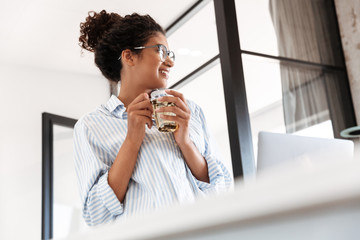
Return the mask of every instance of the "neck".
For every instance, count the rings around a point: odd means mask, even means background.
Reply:
[[[122,103],[123,102],[125,107],[126,107],[138,96],[142,93],[150,93],[151,89],[145,89],[139,86],[134,86],[134,84],[128,84],[132,81],[131,80],[132,79],[122,79],[121,82],[120,92],[118,96],[118,97]],[[126,81],[129,80],[130,80],[130,81]]]

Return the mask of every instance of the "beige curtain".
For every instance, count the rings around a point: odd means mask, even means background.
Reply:
[[[278,41],[279,56],[329,65],[338,65],[339,53],[340,49],[338,45],[335,33],[333,27],[336,23],[332,17],[331,7],[328,6],[330,0],[269,0],[269,7]],[[287,132],[292,133],[330,119],[330,114],[328,104],[331,99],[328,89],[327,82],[332,82],[337,80],[338,75],[326,73],[319,68],[298,65],[282,62],[280,62],[281,77],[283,98],[284,118]]]

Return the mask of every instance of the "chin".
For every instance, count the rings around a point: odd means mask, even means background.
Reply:
[[[162,82],[156,85],[158,86],[155,88],[166,88],[167,86],[167,82]]]
[[[151,80],[149,78],[148,85],[147,84],[148,88],[149,89],[155,89],[166,88],[168,84],[167,79],[163,78],[159,76],[160,77],[155,78]]]

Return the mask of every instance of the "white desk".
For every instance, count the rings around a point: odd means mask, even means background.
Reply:
[[[342,162],[324,165],[312,166],[305,166],[296,170],[276,171],[259,175],[257,179],[246,183],[237,182],[234,192],[206,199],[200,199],[194,204],[183,206],[176,206],[165,211],[159,211],[149,215],[145,215],[138,218],[99,227],[85,234],[73,236],[69,239],[218,239],[307,239],[360,239],[360,162],[346,163]]]

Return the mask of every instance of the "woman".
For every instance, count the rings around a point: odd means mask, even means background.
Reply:
[[[173,133],[163,133],[158,131],[152,118],[153,110],[148,94],[154,89],[165,88],[169,77],[170,70],[174,65],[174,54],[169,49],[164,30],[148,15],[133,14],[122,17],[115,13],[108,13],[104,10],[99,13],[91,12],[81,27],[80,45],[85,49],[95,53],[95,62],[102,73],[109,81],[117,82],[122,81],[119,96],[111,96],[107,104],[84,116],[77,122],[74,131],[75,164],[83,206],[83,215],[88,225],[95,225],[117,219],[117,218],[146,212],[176,203],[192,202],[196,196],[211,192],[227,191],[232,182],[230,175],[216,155],[201,108],[194,103],[185,99],[183,95],[173,90],[166,90],[169,95],[159,100],[175,103],[176,106],[163,108],[158,112],[174,112],[176,116],[161,116],[165,119],[175,121],[179,128]]]

